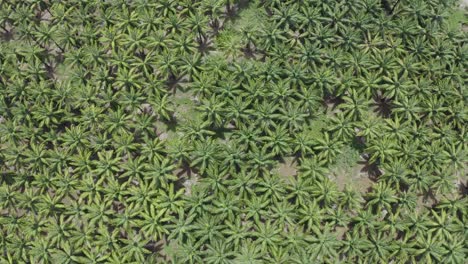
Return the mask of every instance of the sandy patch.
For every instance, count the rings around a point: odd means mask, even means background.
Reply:
[[[297,164],[294,160],[294,157],[285,157],[283,162],[280,162],[277,168],[273,169],[273,172],[275,172],[279,174],[281,176],[287,178],[297,175]]]

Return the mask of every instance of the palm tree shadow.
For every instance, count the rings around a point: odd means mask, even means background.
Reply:
[[[374,103],[371,105],[375,107],[374,110],[374,112],[378,114],[380,116],[386,118],[390,117],[391,111],[391,100],[387,98],[378,96],[375,96],[374,99]]]
[[[2,32],[0,32],[0,40],[1,40],[5,42],[9,42],[9,41],[13,40],[14,35],[11,29],[10,31]]]
[[[153,253],[161,252],[166,243],[166,239],[164,238],[158,241],[152,240],[151,240],[143,247]]]
[[[173,75],[169,77],[166,82],[166,87],[167,85],[168,90],[172,92],[172,95],[175,95],[177,92],[177,90],[181,90],[183,92],[182,84],[186,81],[187,77],[188,76],[175,76]]]
[[[14,172],[2,172],[1,174],[0,183],[6,183],[8,185],[13,185],[15,183],[14,176],[16,176],[16,173]]]
[[[382,173],[376,164],[370,163],[367,157],[366,160],[362,161],[358,161],[358,164],[363,165],[362,169],[359,171],[362,173],[367,173],[369,179],[374,182],[377,182],[379,176],[383,174]]]
[[[206,40],[205,40],[199,43],[198,50],[202,56],[205,56],[209,54],[211,52],[209,51],[214,51],[215,49],[212,44],[214,44],[213,43],[212,39],[208,36],[207,35]]]
[[[434,190],[430,188],[429,190],[423,192],[422,196],[424,205],[427,209],[431,209],[434,205],[438,204],[439,200],[437,197],[437,195],[434,191]]]
[[[321,103],[324,108],[328,110],[329,108],[330,112],[334,112],[339,106],[340,104],[344,103],[344,100],[340,97],[334,97],[334,96],[330,94],[326,94],[325,97],[325,98]]]
[[[467,196],[468,194],[468,179],[466,182],[460,181],[460,183],[458,185],[458,189],[459,193],[463,196]]]
[[[167,131],[176,132],[177,126],[178,126],[178,122],[177,117],[176,117],[173,115],[171,115],[171,119],[167,121],[163,122],[165,123],[167,127]]]
[[[239,18],[239,13],[240,11],[249,7],[252,1],[246,0],[240,0],[235,4],[233,4],[229,9],[228,7],[225,13],[225,21],[229,21],[230,20],[232,21],[238,18]]]

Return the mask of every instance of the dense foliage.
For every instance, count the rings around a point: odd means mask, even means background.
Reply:
[[[467,34],[460,23],[450,19],[458,4],[451,0],[412,0],[392,1],[366,0],[254,1],[206,0],[109,1],[7,0],[0,2],[0,263],[339,263],[464,263],[467,258],[467,113]]]

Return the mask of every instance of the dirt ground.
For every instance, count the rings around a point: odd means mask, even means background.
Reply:
[[[367,192],[370,188],[372,186],[373,182],[369,177],[368,173],[364,170],[365,165],[361,164],[356,164],[355,166],[350,168],[345,169],[339,168],[341,169],[335,169],[331,171],[330,178],[336,183],[339,190],[344,190],[345,186],[351,186],[354,190],[358,191],[363,194]]]

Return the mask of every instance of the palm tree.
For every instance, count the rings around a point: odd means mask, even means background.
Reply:
[[[398,201],[396,197],[395,191],[386,183],[382,182],[379,182],[373,189],[370,193],[367,194],[367,206],[370,207],[376,208],[374,212],[381,212],[382,209],[386,209],[387,211],[391,211],[392,203],[394,203]]]
[[[129,187],[125,191],[126,201],[125,199],[125,204],[129,207],[136,210],[149,208],[153,205],[153,201],[155,200],[159,193],[159,189],[157,189],[155,182],[144,181],[140,181],[138,186],[135,182],[131,183],[129,181]]]
[[[345,142],[349,142],[355,135],[355,123],[345,118],[344,113],[340,112],[335,116],[330,117],[331,124],[328,129],[332,134],[334,138],[338,138],[338,140]]]
[[[358,94],[355,90],[351,90],[349,95],[347,95],[343,96],[344,103],[339,105],[340,110],[342,108],[345,115],[355,121],[359,121],[363,120],[366,113],[368,112],[369,108],[369,101],[365,98]]]
[[[240,250],[236,253],[236,257],[234,261],[239,262],[237,263],[242,263],[259,264],[264,262],[260,258],[265,255],[258,243],[250,239],[246,239],[240,248]]]
[[[435,239],[448,240],[452,240],[452,234],[456,233],[456,225],[455,220],[451,219],[451,215],[444,210],[438,211],[431,210],[431,217],[428,221],[426,226],[428,227],[428,231]]]
[[[136,261],[139,262],[144,262],[145,260],[145,254],[148,254],[152,252],[145,247],[145,246],[148,242],[147,240],[142,238],[140,235],[132,234],[131,234],[128,239],[121,239],[121,240],[125,246],[122,247],[122,251],[127,253],[123,256],[123,261],[128,262]]]
[[[282,264],[287,263],[291,260],[291,256],[289,252],[288,253],[289,250],[284,247],[279,246],[274,248],[273,248],[268,256],[264,257],[264,260],[269,263],[276,264]],[[298,236],[293,235],[288,238],[290,238],[295,240],[299,240]],[[295,243],[293,242],[292,242],[290,243]]]
[[[258,178],[258,173],[254,171],[248,171],[241,166],[240,171],[232,174],[232,179],[228,180],[228,184],[229,186],[228,190],[236,193],[238,197],[242,199],[246,199],[255,198],[255,189],[260,181]],[[251,201],[253,205],[255,203]]]
[[[207,35],[208,27],[207,29],[208,22],[208,18],[201,13],[197,11],[190,13],[187,19],[187,25],[190,30],[194,33],[195,33],[197,42],[201,45],[207,42]]]
[[[228,105],[227,109],[228,115],[228,120],[232,120],[231,123],[233,122],[237,128],[240,128],[241,124],[245,123],[245,121],[249,120],[252,116],[251,110],[250,112],[251,106],[252,103],[250,99],[245,99],[241,97],[235,97],[235,98],[228,101]]]
[[[274,223],[281,231],[284,227],[289,226],[295,226],[297,219],[296,206],[291,204],[291,203],[284,201],[280,202],[274,201],[273,204],[271,211],[271,216],[274,220]]]
[[[198,109],[202,114],[202,118],[206,120],[212,125],[216,127],[222,127],[226,119],[225,116],[224,106],[226,103],[220,100],[215,96],[214,95],[209,98],[210,99],[204,100],[202,101],[201,105],[197,107],[197,111]]]
[[[168,240],[173,240],[181,242],[188,240],[193,239],[193,234],[192,230],[194,229],[194,225],[192,224],[196,216],[195,214],[190,214],[186,215],[183,211],[179,211],[178,213],[178,217],[176,218],[174,217],[169,220],[174,224],[170,224],[166,225],[168,230],[170,231],[167,237]]]
[[[334,94],[334,85],[335,87],[337,81],[336,80],[334,76],[334,72],[329,68],[333,67],[331,65],[327,67],[323,66],[319,67],[315,67],[310,80],[313,85],[314,89],[316,87],[325,93],[325,92],[329,94]],[[331,64],[331,60],[334,58],[332,57],[327,58],[330,62],[326,64]],[[329,54],[331,53],[330,51]]]
[[[372,249],[368,254],[369,261],[376,262],[383,262],[387,261],[390,255],[391,246],[391,242],[389,238],[383,235],[383,233],[378,232],[380,233],[371,232],[369,241]]]
[[[235,196],[232,194],[224,194],[220,192],[216,196],[220,198],[214,201],[214,207],[212,211],[214,214],[218,215],[222,218],[220,219],[225,219],[229,221],[235,221],[240,210],[241,201]]]
[[[161,76],[163,78],[169,80],[178,80],[179,76],[178,68],[177,67],[179,63],[176,57],[175,58],[175,53],[171,53],[167,51],[164,51],[160,54],[158,54],[157,62],[158,62],[156,66],[157,70]]]
[[[193,156],[190,166],[199,169],[200,173],[204,173],[209,166],[214,164],[218,161],[219,147],[218,143],[217,143],[212,140],[209,140],[205,142],[200,142],[196,141],[194,146],[194,150],[192,153]]]
[[[185,163],[189,163],[190,159],[190,154],[194,147],[190,145],[188,140],[185,138],[179,137],[175,137],[171,139],[171,140],[167,145],[167,154],[168,152],[170,158],[175,161],[178,165],[188,165]],[[182,167],[186,167],[188,166],[184,166]]]
[[[450,198],[449,198],[445,196],[440,200],[436,207],[436,208],[441,210],[445,210],[450,214],[454,216],[455,215],[459,216],[459,217],[465,214],[463,210],[464,206],[464,202],[466,202],[466,199],[457,195],[457,196]]]
[[[326,178],[324,178],[322,182],[317,182],[313,191],[312,190],[312,194],[317,201],[323,206],[327,207],[335,205],[337,201],[338,196],[338,192],[336,184],[335,184]]]
[[[326,225],[323,229],[316,233],[315,236],[311,238],[311,243],[308,251],[312,254],[312,259],[316,260],[321,262],[324,261],[335,259],[338,257],[338,250],[341,245],[341,241],[337,239],[335,235],[333,234],[329,225]]]
[[[221,199],[223,194],[227,193],[227,178],[229,177],[228,172],[228,167],[222,167],[215,165],[210,165],[206,172],[206,177],[200,180],[199,184],[205,186],[203,187],[212,192],[217,198],[220,194],[222,196],[218,199]]]
[[[53,246],[51,245],[50,241],[47,241],[43,238],[36,240],[31,243],[31,252],[33,261],[46,263],[50,261],[51,259],[51,255]]]
[[[377,216],[369,209],[365,209],[367,210],[362,210],[358,212],[357,216],[354,217],[350,220],[353,224],[353,230],[357,230],[355,231],[358,232],[362,235],[363,235],[374,230],[377,224]]]
[[[228,170],[231,174],[234,174],[240,171],[241,171],[241,167],[242,165],[245,161],[246,155],[244,151],[245,151],[245,147],[241,146],[238,145],[230,141],[229,143],[225,144],[222,146],[223,152],[223,159],[222,163]]]
[[[300,163],[299,172],[300,172],[299,176],[309,178],[310,176],[310,179],[315,180],[321,181],[325,178],[329,171],[327,167],[326,168],[327,161],[323,159],[321,159],[316,156],[315,156],[311,158],[302,158],[299,163]]]
[[[173,119],[175,110],[173,109],[173,105],[171,101],[169,99],[169,94],[166,94],[161,96],[153,98],[151,99],[154,99],[149,102],[150,103],[154,111],[159,115],[159,119],[167,121],[169,121]]]
[[[382,167],[383,174],[379,176],[378,182],[383,181],[387,182],[391,186],[395,186],[395,190],[400,190],[400,186],[404,186],[409,182],[407,177],[410,172],[408,169],[408,164],[400,159],[391,159],[390,161],[383,164]]]
[[[204,259],[204,263],[223,264],[228,264],[233,263],[232,260],[233,256],[235,256],[234,252],[230,246],[230,244],[224,241],[215,241],[212,243],[207,245],[206,253],[206,257]]]
[[[261,28],[259,33],[261,42],[259,43],[259,47],[265,50],[267,50],[273,47],[278,43],[286,40],[285,36],[282,34],[284,33],[281,29],[277,28],[275,24],[271,23],[272,24],[268,24]]]
[[[221,230],[223,229],[223,225],[219,225],[220,217],[207,214],[203,214],[194,224],[194,229],[193,234],[197,239],[198,243],[203,244],[213,243],[214,241],[218,241],[222,239],[222,235]]]
[[[370,243],[365,237],[361,237],[361,235],[355,230],[351,231],[353,232],[346,232],[345,234],[345,238],[342,243],[343,243],[341,248],[340,251],[346,256],[345,258],[350,261],[356,260],[365,255],[364,254],[365,249],[369,248],[371,244]]]
[[[416,236],[416,249],[415,253],[420,259],[424,259],[425,263],[438,263],[441,259],[444,253],[445,253],[444,249],[441,244],[441,241],[435,238],[432,233],[428,233],[421,236]]]
[[[166,209],[156,211],[156,210],[152,205],[149,210],[144,210],[140,215],[142,220],[138,221],[138,225],[141,229],[142,234],[146,239],[150,239],[156,241],[163,238],[164,234],[168,234],[169,232],[163,224],[171,219],[167,216]]]
[[[90,227],[94,228],[99,226],[109,221],[109,216],[113,214],[113,210],[110,207],[112,201],[99,201],[99,203],[94,202],[90,204],[85,206],[86,214],[85,218]]]
[[[409,232],[407,232],[407,236],[412,237],[421,237],[426,235],[427,234],[428,226],[427,228],[428,222],[428,213],[427,211],[422,213],[417,212],[413,214],[408,214],[404,220],[407,225],[409,229]]]
[[[360,194],[356,191],[349,185],[346,185],[344,189],[340,194],[341,198],[340,205],[341,206],[345,209],[354,210],[359,210],[363,201],[363,200]]]
[[[247,154],[249,161],[248,161],[252,168],[253,169],[261,175],[268,175],[274,163],[273,157],[275,156],[272,152],[271,153],[265,145],[264,146],[260,148],[261,147],[254,146],[251,151]]]
[[[458,170],[464,168],[464,166],[463,162],[464,158],[462,157],[466,157],[466,152],[462,146],[463,145],[460,145],[456,146],[452,143],[443,150],[443,153],[447,160],[450,167],[454,169],[454,170]]]
[[[257,187],[256,188],[257,191],[266,197],[271,199],[272,202],[279,201],[281,200],[285,193],[285,188],[283,180],[280,176],[276,174],[266,173],[263,177],[263,181],[260,181]]]
[[[311,83],[309,70],[306,66],[306,64],[302,63],[292,64],[294,63],[287,63],[286,66],[285,73],[287,77],[287,81],[291,84],[291,88],[296,89],[299,87],[306,85]],[[326,71],[323,73],[319,73],[322,74],[326,75],[328,74]],[[319,78],[322,77],[320,74]]]
[[[136,180],[142,179],[144,178],[146,173],[147,173],[147,168],[145,165],[145,158],[141,156],[140,156],[136,158],[130,158],[124,162],[121,166],[121,169],[123,169],[123,171],[121,175],[119,175],[119,178],[124,179],[128,179],[129,182]]]
[[[82,127],[80,126],[71,126],[65,128],[65,132],[61,135],[60,140],[60,142],[61,140],[63,145],[68,146],[70,152],[71,151],[72,152],[77,149],[82,150],[89,143],[87,139],[88,137],[89,131],[84,131]]]
[[[190,90],[193,91],[195,96],[203,98],[210,98],[215,88],[215,81],[211,73],[203,72],[199,73],[197,73],[192,75],[192,81],[190,85]]]
[[[442,262],[447,263],[462,264],[465,259],[466,251],[464,245],[464,240],[461,236],[457,236],[452,239],[451,239],[449,243],[445,243],[443,246],[443,255],[441,259]]]
[[[407,97],[407,92],[411,90],[413,86],[413,83],[406,78],[408,77],[404,74],[400,74],[395,71],[394,71],[392,77],[383,76],[382,79],[384,82],[384,97],[389,98],[391,98],[397,100],[403,97]]]
[[[210,137],[211,136],[216,135],[214,131],[210,130],[211,123],[205,119],[203,118],[198,117],[194,117],[194,118],[188,120],[186,124],[184,124],[182,128],[181,126],[181,131],[185,132],[184,133],[184,137],[188,139],[189,140],[204,140]]]
[[[190,81],[192,78],[192,76],[198,74],[201,70],[201,57],[202,56],[197,53],[194,54],[196,55],[187,55],[183,57],[182,57],[181,61],[182,65],[180,67],[182,71],[181,74],[188,74]]]
[[[57,262],[67,264],[75,263],[73,261],[77,259],[79,254],[79,250],[74,247],[67,242],[68,243],[64,243],[62,247],[53,249],[51,254],[52,260],[53,262]]]
[[[369,162],[372,163],[380,163],[380,164],[384,163],[394,155],[398,153],[395,146],[395,142],[391,140],[388,136],[384,136],[386,137],[380,137],[375,140],[375,142],[371,142],[370,146],[365,150],[370,154],[370,157]]]
[[[39,144],[39,145],[32,142],[30,145],[30,149],[26,150],[27,151],[23,154],[25,155],[24,161],[28,163],[29,163],[28,168],[37,171],[49,165],[48,162],[46,149],[44,144]]]
[[[98,160],[94,161],[94,164],[96,168],[94,172],[97,176],[101,177],[103,175],[106,177],[110,177],[119,171],[119,164],[121,159],[120,157],[115,155],[113,150],[109,150],[111,151],[101,151],[97,153],[98,156]],[[101,178],[102,180],[105,178]]]
[[[330,137],[329,133],[324,133],[322,138],[318,138],[317,137],[315,146],[312,148],[316,151],[318,151],[318,158],[321,159],[325,160],[328,164],[333,163],[338,154],[341,153],[341,148],[343,144],[344,143],[335,139],[330,139]]]
[[[268,134],[260,139],[265,142],[265,147],[270,149],[272,154],[276,156],[283,156],[290,153],[291,149],[289,148],[289,144],[291,140],[288,136],[288,131],[285,125],[281,126],[274,125],[272,129],[267,129],[266,134]]]
[[[143,77],[147,77],[154,74],[154,70],[153,65],[155,64],[156,60],[156,56],[153,51],[149,51],[143,56],[142,57],[138,56],[135,57],[135,61],[130,65],[135,67],[140,71],[138,72],[143,72]]]
[[[300,89],[300,93],[297,94],[298,97],[302,107],[306,110],[306,113],[310,114],[314,114],[320,104],[321,100],[321,96],[322,92],[317,89],[312,89],[312,87],[301,86]],[[301,113],[298,117],[302,117]],[[299,107],[298,110],[300,109]]]
[[[313,153],[313,151],[312,147],[314,143],[314,141],[311,135],[305,131],[301,131],[294,134],[294,138],[292,138],[292,144],[294,148],[292,153],[295,153],[295,162],[299,159],[304,157],[309,156]],[[303,162],[300,163],[303,164]]]
[[[224,236],[225,234],[226,240],[226,242],[232,244],[235,253],[238,250],[246,239],[249,234],[252,227],[250,221],[243,223],[238,219],[235,219],[235,221],[231,222],[228,219],[225,223],[225,227],[226,227],[222,232]]]
[[[374,96],[378,95],[379,92],[382,85],[382,75],[375,71],[364,71],[363,74],[363,78],[360,78],[356,81],[361,85],[357,87],[358,91],[359,91],[364,94],[365,98],[371,98]]]
[[[287,187],[288,191],[288,195],[287,197],[288,199],[292,199],[293,200],[295,205],[301,205],[305,204],[310,201],[309,195],[313,188],[310,180],[302,177],[299,177],[295,178],[291,178],[288,183]]]
[[[407,120],[411,122],[413,120],[418,120],[420,117],[419,113],[420,114],[422,110],[423,109],[419,106],[419,102],[416,97],[402,97],[398,99],[397,99],[393,102],[394,106],[392,109],[392,113],[397,113],[397,116],[401,115]]]
[[[281,241],[280,230],[277,226],[275,226],[271,221],[267,221],[264,223],[261,222],[255,226],[255,230],[252,234],[252,236],[256,238],[255,243],[259,245],[260,247],[261,252],[262,252],[266,253],[278,243]]]

